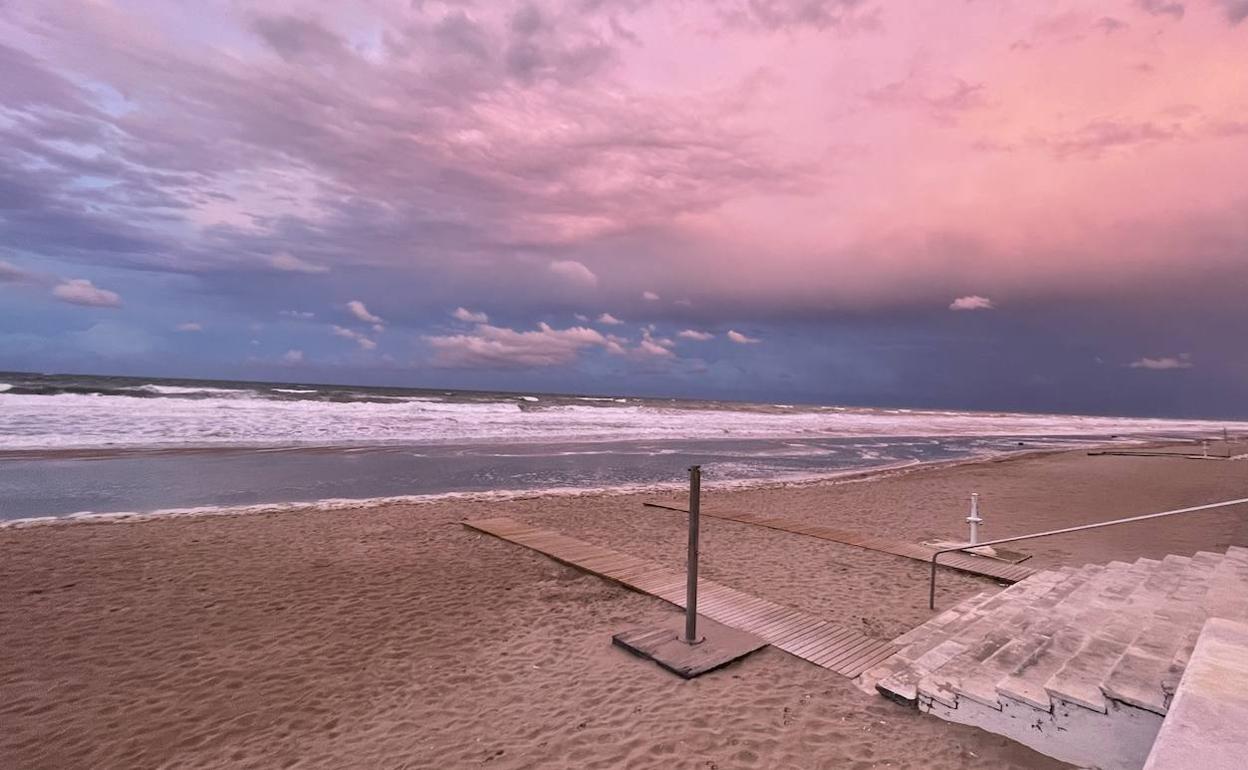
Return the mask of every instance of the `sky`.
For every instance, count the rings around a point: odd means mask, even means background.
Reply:
[[[5,0],[0,18],[0,369],[1060,412],[1248,417],[1248,0],[920,3],[865,0],[673,0],[221,2]]]

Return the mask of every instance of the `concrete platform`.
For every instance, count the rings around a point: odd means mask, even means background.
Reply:
[[[1248,621],[1248,549],[1231,545],[1225,553],[1199,552],[1192,555],[1045,570],[998,593],[976,595],[893,641],[903,647],[895,656],[864,672],[858,686],[946,720],[966,724],[1009,737],[1057,759],[1103,770],[1141,770],[1168,713],[1208,617]],[[1179,764],[1172,767],[1212,767]]]
[[[1205,624],[1144,770],[1236,770],[1248,766],[1248,625],[1223,619],[1211,619]]]
[[[613,643],[639,656],[653,661],[662,667],[686,679],[691,679],[729,664],[767,645],[767,641],[759,637],[715,622],[701,616],[698,620],[698,634],[703,640],[696,644],[689,644],[683,641],[684,615],[660,625],[633,629],[616,634],[612,638]]]

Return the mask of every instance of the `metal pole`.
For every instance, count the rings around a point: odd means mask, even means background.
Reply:
[[[698,570],[700,503],[700,466],[696,465],[689,468],[690,482],[688,519],[689,523],[686,598],[686,617],[684,643],[697,644],[700,640],[697,634],[697,592]]]

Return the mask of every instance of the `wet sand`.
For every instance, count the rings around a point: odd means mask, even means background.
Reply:
[[[9,768],[426,768],[487,766],[497,768],[1043,768],[1064,766],[998,736],[928,718],[857,690],[849,680],[771,648],[695,681],[685,682],[610,645],[612,632],[672,617],[671,606],[564,567],[526,549],[463,529],[461,519],[505,515],[679,568],[684,566],[684,519],[675,513],[640,506],[647,496],[581,496],[480,503],[448,502],[358,510],[191,517],[127,523],[71,524],[0,531],[0,767]],[[968,493],[981,492],[987,538],[1248,496],[1248,462],[1093,456],[1072,452],[799,487],[706,492],[705,502],[917,540],[961,537]],[[927,619],[925,567],[918,562],[783,532],[710,518],[703,521],[703,575],[731,586],[890,638]],[[1242,507],[1021,544],[1036,566],[1151,557],[1248,543],[1248,513]],[[943,572],[938,600],[941,607],[996,585],[990,580]]]

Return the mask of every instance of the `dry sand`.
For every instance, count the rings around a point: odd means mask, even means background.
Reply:
[[[998,736],[932,719],[857,690],[850,681],[772,648],[689,683],[610,646],[614,631],[671,618],[671,606],[564,567],[533,552],[462,528],[461,519],[506,515],[681,568],[684,544],[682,515],[641,507],[642,496],[539,498],[486,504],[440,503],[367,510],[170,519],[138,523],[74,524],[0,531],[0,768],[404,768],[489,766],[495,768],[991,768],[1064,766]],[[961,536],[968,492],[980,491],[988,538],[1248,495],[1248,463],[1088,456],[1072,453],[920,471],[859,482],[706,494],[706,504],[756,510],[853,529],[880,529],[907,540]],[[703,575],[715,581],[890,637],[927,619],[925,567],[901,558],[748,525],[707,518],[703,528]],[[1239,509],[1057,538],[1020,547],[1035,554],[1034,565],[1151,557],[1248,543],[1248,511]],[[995,586],[991,581],[946,572],[941,575],[940,604]]]

